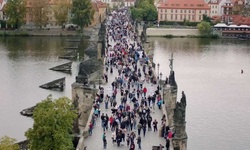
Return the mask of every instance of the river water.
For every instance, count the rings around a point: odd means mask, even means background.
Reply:
[[[49,70],[50,68],[70,61],[66,60],[58,59],[58,56],[65,53],[64,47],[67,47],[73,44],[68,42],[66,38],[54,37],[9,37],[5,38],[0,38],[0,71],[1,69],[0,78],[0,118],[0,137],[7,135],[20,141],[25,139],[24,133],[28,128],[32,127],[33,121],[31,118],[25,117],[20,115],[20,111],[24,109],[32,106],[44,99],[50,94],[52,94],[54,98],[65,96],[71,98],[71,84],[74,82],[77,70],[78,61],[74,61],[72,65],[72,75]],[[66,89],[62,92],[52,91],[39,88],[40,85],[62,77],[66,77]],[[88,42],[84,39],[80,45],[80,49],[84,49]],[[82,55],[83,50],[80,51],[80,58]]]
[[[250,122],[250,53],[250,41],[226,40],[188,39],[178,39],[150,38],[149,40],[153,42],[154,56],[154,60],[155,64],[160,63],[159,72],[162,72],[164,79],[169,73],[169,59],[172,51],[174,55],[174,69],[178,86],[178,101],[181,97],[181,91],[185,91],[187,99],[187,109],[186,114],[188,141],[188,150],[250,150],[250,134],[249,130]],[[245,73],[241,74],[241,69],[243,69]]]
[[[174,52],[174,68],[178,85],[178,101],[180,98],[180,92],[185,91],[187,98],[187,110],[186,115],[188,139],[188,150],[250,150],[250,145],[249,141],[250,137],[248,126],[250,126],[250,84],[250,42],[245,41],[227,40],[185,39],[179,39],[149,38],[148,40],[153,42],[154,56],[154,62],[160,64],[159,72],[162,72],[164,79],[169,73],[169,63],[170,53]],[[55,99],[62,96],[71,97],[71,84],[74,82],[77,70],[78,61],[74,61],[72,65],[73,72],[71,76],[64,73],[47,70],[50,68],[68,62],[67,60],[58,59],[58,56],[64,53],[63,47],[67,47],[69,44],[65,38],[55,37],[8,37],[6,38],[0,38],[0,67],[1,71],[0,76],[0,136],[7,135],[20,141],[25,139],[24,133],[33,123],[32,119],[20,115],[20,111],[25,108],[32,106],[44,99],[51,93]],[[61,77],[66,77],[66,88],[64,92],[56,92],[39,88],[39,85],[43,84]],[[82,50],[87,44],[86,40],[81,43],[80,57]],[[239,73],[241,69],[245,70],[243,74]]]

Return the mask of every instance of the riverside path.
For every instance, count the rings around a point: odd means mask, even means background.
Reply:
[[[162,103],[161,95],[157,87],[157,78],[154,74],[153,69],[140,43],[129,18],[128,10],[124,9],[122,10],[114,11],[106,18],[106,40],[107,44],[105,58],[105,66],[103,78],[104,84],[99,88],[99,92],[96,98],[94,106],[96,110],[100,110],[100,116],[94,113],[92,119],[91,125],[86,125],[89,127],[93,126],[92,132],[84,141],[84,145],[87,150],[101,150],[105,149],[110,150],[132,150],[134,145],[134,149],[152,150],[154,146],[158,146],[162,145],[164,150],[166,149],[166,141],[171,140],[170,130],[166,132],[168,123],[166,117],[164,120],[162,110],[157,106]],[[138,128],[141,128],[140,134],[141,148],[139,148],[138,141]],[[153,123],[155,120],[159,123],[157,125],[158,130],[154,131]],[[142,129],[146,129],[145,136]],[[106,115],[109,117],[103,117],[102,114]],[[170,150],[172,150],[172,146],[170,145]],[[106,149],[104,145],[106,141]]]

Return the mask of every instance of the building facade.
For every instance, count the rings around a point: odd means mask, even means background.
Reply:
[[[210,17],[217,16],[221,15],[220,14],[219,10],[220,12],[219,5],[220,1],[218,0],[212,0],[208,2],[208,4],[210,8]]]
[[[192,22],[199,22],[203,20],[203,16],[204,14],[208,16],[210,16],[210,9],[209,5],[202,0],[187,0],[189,1],[183,0],[168,0],[164,3],[163,3],[159,6],[158,7],[158,22],[161,21],[170,21],[181,22],[185,20]]]
[[[51,28],[56,27],[60,27],[57,23],[54,12],[54,9],[60,9],[55,7],[59,7],[60,3],[59,5],[60,2],[55,0],[49,0],[42,2],[43,1],[38,2],[33,0],[27,0],[26,3],[26,11],[25,22],[27,26],[32,26],[36,25],[34,23],[35,14],[34,16],[34,9],[36,9],[36,7],[44,7],[45,12],[47,16],[47,26],[49,26]],[[72,0],[63,0],[65,1],[60,1],[65,5],[72,5]],[[70,20],[70,15],[68,11],[68,20]]]
[[[95,26],[95,25],[100,23],[104,20],[106,16],[107,8],[108,7],[107,4],[101,1],[92,1],[92,7],[94,11],[94,14],[92,22],[90,26]]]

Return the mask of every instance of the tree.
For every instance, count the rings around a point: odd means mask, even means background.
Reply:
[[[15,144],[16,140],[16,139],[11,138],[7,136],[5,136],[1,138],[0,141],[0,150],[19,150],[20,149],[18,144]]]
[[[93,19],[94,11],[92,7],[91,0],[73,0],[72,14],[72,21],[75,25],[76,24],[81,27],[82,30],[84,26],[86,26],[90,25]]]
[[[203,14],[203,20],[201,21],[209,22],[211,25],[212,23],[211,19],[212,20],[210,17],[205,14]]]
[[[57,22],[57,24],[62,25],[68,21],[68,14],[71,7],[71,4],[69,0],[58,0],[57,3],[57,5],[53,7],[53,10],[55,18]]]
[[[73,123],[77,116],[73,105],[71,100],[65,97],[53,100],[50,94],[46,99],[39,103],[37,105],[33,113],[33,117],[34,121],[33,128],[29,129],[25,134],[30,143],[30,149],[33,150],[69,150],[73,149],[73,144],[72,142],[73,136],[71,135],[73,127]]]
[[[8,18],[7,23],[14,26],[15,28],[19,28],[24,22],[24,18],[26,13],[26,1],[24,0],[8,0],[6,4],[5,13],[7,17]]]
[[[210,34],[211,32],[211,26],[209,22],[203,21],[197,25],[197,27],[199,30],[201,34],[206,35]]]
[[[46,26],[48,22],[49,5],[49,1],[47,0],[32,0],[31,2],[32,6],[33,18],[35,25],[36,26],[37,26],[41,28],[43,27],[41,26]]]
[[[157,20],[157,15],[158,15],[156,7],[155,8],[154,4],[150,4],[153,2],[150,0],[143,0],[145,1],[140,0],[140,1],[138,0],[136,5],[138,6],[136,7],[132,7],[131,10],[132,17],[134,20],[153,21]]]

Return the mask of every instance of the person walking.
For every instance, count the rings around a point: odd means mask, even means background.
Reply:
[[[133,141],[130,145],[130,149],[128,150],[135,150],[135,145]]]
[[[105,131],[102,136],[103,144],[103,145],[106,150],[107,144],[106,136]]]
[[[167,137],[166,139],[166,150],[169,150],[170,145],[170,141]]]
[[[90,122],[89,127],[89,134],[91,137],[92,134],[93,126],[92,122]]]
[[[138,135],[140,135],[141,130],[142,126],[141,123],[138,123],[137,127],[138,131]]]
[[[157,131],[158,131],[157,126],[158,123],[156,119],[153,121],[153,124],[154,132]]]
[[[143,91],[144,96],[146,99],[147,88],[145,87],[144,86]]]
[[[146,130],[146,124],[144,122],[142,129],[143,127],[143,135],[145,138]]]
[[[141,139],[140,135],[138,135],[137,140],[138,148],[141,149]]]

